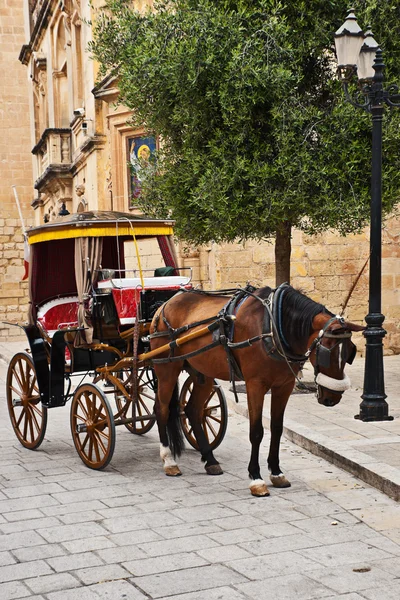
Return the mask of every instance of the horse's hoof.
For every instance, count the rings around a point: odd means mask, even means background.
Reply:
[[[214,465],[205,466],[205,469],[208,475],[222,475],[223,473],[223,471],[220,465],[218,464],[212,464]]]
[[[164,467],[165,474],[168,476],[174,477],[182,475],[182,474],[178,466],[176,465],[172,465],[174,466],[170,466]]]
[[[286,488],[291,487],[291,484],[283,474],[278,475],[274,475],[270,474],[270,480],[273,486],[277,488]]]
[[[265,482],[261,479],[256,479],[251,482],[249,486],[252,495],[258,497],[270,496],[270,493]]]

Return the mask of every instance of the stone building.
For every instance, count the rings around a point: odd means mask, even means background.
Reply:
[[[51,220],[65,209],[71,212],[93,209],[133,210],[139,175],[132,174],[128,164],[133,164],[144,145],[150,153],[158,141],[147,136],[145,130],[133,130],[129,123],[130,112],[122,106],[115,106],[118,93],[115,79],[110,76],[98,82],[96,64],[90,60],[86,50],[92,34],[89,23],[95,16],[95,12],[102,4],[101,0],[24,0],[25,16],[25,42],[18,57],[26,67],[29,84],[29,107],[31,128],[30,147],[33,157],[33,178],[35,193],[31,198],[36,223]],[[338,310],[368,257],[368,230],[360,235],[342,238],[330,233],[312,238],[304,236],[299,232],[294,232],[292,258],[292,284],[301,288],[316,300],[326,303],[331,310]],[[181,266],[192,266],[195,281],[207,288],[229,287],[250,280],[257,284],[274,284],[273,246],[267,243],[248,242],[242,246],[234,244],[181,250]],[[400,220],[392,217],[385,226],[383,252],[383,311],[387,316],[385,323],[388,334],[385,341],[387,352],[400,352],[400,295],[398,290],[400,282]],[[349,319],[361,322],[367,311],[367,268],[353,292],[347,311]],[[140,10],[152,0],[136,0],[135,4]],[[7,0],[9,4],[22,4],[14,0]]]
[[[21,281],[24,273],[23,262],[23,239],[20,221],[12,186],[16,186],[26,227],[32,223],[33,213],[30,205],[32,197],[32,160],[31,156],[28,91],[28,84],[25,69],[17,59],[21,46],[25,39],[23,4],[20,0],[0,0],[0,160],[1,168],[0,203],[0,341],[17,339],[24,335],[19,328],[7,326],[3,322],[16,322],[25,319],[27,304],[27,281]]]

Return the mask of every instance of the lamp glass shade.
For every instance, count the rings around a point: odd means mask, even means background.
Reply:
[[[350,11],[344,23],[335,33],[335,41],[338,66],[347,66],[356,65],[358,61],[358,56],[364,41],[364,35],[357,22],[354,12]]]
[[[379,48],[378,44],[374,38],[370,29],[365,33],[364,43],[360,51],[357,64],[357,73],[359,80],[368,80],[373,78],[375,73],[373,67],[377,49]]]

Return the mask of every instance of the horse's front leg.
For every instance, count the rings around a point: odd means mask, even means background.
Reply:
[[[214,382],[213,378],[206,378],[203,384],[194,377],[193,388],[189,400],[185,408],[185,413],[189,421],[201,453],[202,460],[205,464],[205,469],[209,475],[218,475],[223,474],[222,468],[214,456],[202,425],[205,403],[212,393]]]
[[[269,491],[266,484],[261,475],[259,461],[259,449],[263,438],[264,432],[262,421],[262,414],[265,394],[267,390],[264,384],[257,380],[246,381],[247,398],[250,430],[251,454],[250,463],[249,461],[248,470],[251,481],[249,486],[252,495],[257,496],[269,496]]]
[[[295,383],[291,381],[280,387],[272,387],[271,392],[271,412],[270,429],[271,433],[270,446],[268,458],[268,465],[270,472],[270,479],[274,487],[283,488],[290,487],[290,483],[281,471],[279,461],[279,450],[283,427],[283,421],[285,409],[290,395]]]
[[[179,376],[179,370],[170,367],[172,366],[158,365],[155,370],[158,381],[158,386],[155,404],[155,410],[160,442],[160,457],[162,461],[165,474],[169,476],[180,476],[181,472],[175,460],[175,455],[180,455],[182,447],[179,417],[179,411],[175,404],[179,402],[179,391],[176,384]]]

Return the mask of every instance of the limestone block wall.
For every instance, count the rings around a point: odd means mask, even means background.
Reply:
[[[28,301],[27,296],[27,282],[20,282],[23,275],[23,240],[19,218],[11,186],[16,184],[27,226],[33,223],[33,212],[30,206],[32,199],[32,166],[28,95],[27,68],[22,66],[18,59],[19,52],[25,40],[24,33],[23,2],[12,0],[2,0],[0,4],[0,154],[1,174],[0,197],[0,341],[9,341],[19,339],[24,335],[19,328],[3,325],[2,321],[20,322],[26,319]]]
[[[355,280],[361,271],[369,255],[369,231],[367,228],[363,233],[344,237],[329,232],[313,237],[306,236],[301,231],[294,231],[292,241],[291,284],[304,292],[315,300],[324,304],[333,312],[339,312]],[[195,270],[195,278],[206,289],[226,288],[244,284],[248,281],[257,286],[275,285],[274,249],[273,244],[250,241],[243,244],[233,244],[213,245],[200,249]],[[385,354],[400,353],[400,217],[393,217],[385,223],[383,231],[382,262],[382,310],[386,317],[384,326],[387,331],[385,342]],[[368,311],[368,289],[369,265],[367,264],[352,294],[344,315],[351,321],[362,323]],[[366,343],[359,333],[355,338],[361,354]],[[183,259],[184,265],[194,261],[194,253],[188,253]]]

